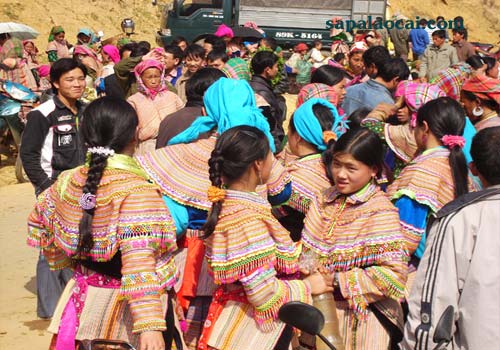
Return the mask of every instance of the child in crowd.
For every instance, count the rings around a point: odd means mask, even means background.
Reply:
[[[279,73],[278,66],[278,56],[270,51],[259,51],[252,59],[251,64],[253,75],[250,84],[255,93],[264,99],[270,105],[270,111],[265,112],[270,126],[271,132],[275,140],[275,145],[278,152],[282,149],[282,142],[284,138],[283,122],[285,118],[286,108],[286,104],[284,98],[274,93],[271,81]]]
[[[181,77],[176,81],[175,87],[177,90],[177,94],[184,103],[186,102],[186,82],[194,73],[206,65],[206,54],[204,49],[201,45],[193,44],[187,47],[185,51],[185,69]]]
[[[309,208],[310,202],[322,191],[332,185],[326,172],[322,155],[330,143],[335,141],[345,130],[346,126],[334,105],[324,99],[316,98],[311,98],[301,105],[294,113],[290,121],[287,135],[288,143],[288,148],[294,156],[288,162],[285,158],[285,165],[292,178],[292,195],[286,205],[274,211],[282,224],[290,233],[293,241],[299,241],[303,225],[303,220]]]
[[[48,39],[49,43],[47,47],[46,52],[48,56],[48,60],[51,64],[61,58],[66,58],[70,57],[70,55],[67,41],[65,39],[65,32],[62,26],[53,26]]]
[[[438,73],[438,72],[451,66],[459,62],[457,52],[455,48],[445,42],[446,32],[445,30],[437,30],[432,33],[432,44],[428,46],[421,58],[422,62],[419,73],[419,77],[422,82],[426,82],[434,78]]]
[[[134,71],[138,85],[138,92],[128,98],[127,101],[134,107],[137,112],[139,120],[138,133],[137,131],[138,142],[136,154],[142,154],[155,149],[157,135],[161,121],[168,115],[181,109],[184,104],[176,94],[168,90],[165,83],[164,65],[160,62],[155,60],[144,60],[135,67]]]
[[[348,75],[347,82],[347,86],[358,84],[367,80],[369,78],[363,79],[365,76],[364,71],[364,67],[363,54],[368,48],[364,42],[355,42],[352,46],[349,52],[348,65],[346,71]]]
[[[225,51],[221,50],[212,50],[207,56],[207,66],[219,69],[225,68],[224,67],[229,58]]]
[[[269,178],[274,158],[271,149],[270,141],[263,132],[254,127],[240,126],[225,131],[218,139],[209,161],[211,186],[208,191],[208,197],[213,204],[203,230],[205,234],[206,257],[215,282],[220,286],[215,293],[200,341],[199,349],[204,350],[209,348],[250,350],[258,348],[263,350],[288,349],[292,333],[290,329],[277,319],[279,307],[289,301],[311,302],[311,294],[320,294],[332,290],[318,271],[302,280],[284,278],[298,272],[299,246],[292,242],[288,233],[272,215],[269,202],[256,193],[256,187],[266,183]]]
[[[472,182],[468,176],[468,170],[465,157],[462,149],[466,143],[463,135],[466,122],[464,111],[458,102],[448,97],[441,97],[428,102],[419,109],[416,118],[415,137],[420,155],[413,159],[403,170],[400,175],[388,189],[388,194],[398,209],[409,252],[413,257],[411,265],[416,267],[419,260],[422,256],[425,248],[427,224],[430,216],[436,213],[445,205],[457,197],[474,189]]]
[[[347,82],[345,70],[330,65],[326,65],[319,68],[314,71],[311,77],[311,83],[319,83],[327,85],[332,87],[335,92],[337,96],[337,104],[334,105],[339,109],[339,107],[342,103],[345,97],[346,93],[346,84]],[[343,114],[343,111],[339,111],[340,114]]]
[[[313,65],[313,68],[318,68],[322,66],[323,65],[328,63],[328,57],[326,57],[322,54],[321,50],[322,48],[322,44],[321,40],[317,39],[313,41],[313,47],[310,53],[310,59]]]
[[[329,272],[333,277],[335,308],[339,321],[338,326],[345,349],[368,349],[385,350],[389,348],[391,329],[403,326],[403,315],[399,301],[403,297],[407,274],[407,259],[406,244],[402,234],[397,210],[379,187],[379,183],[385,181],[386,169],[383,159],[384,155],[383,144],[376,134],[365,128],[357,128],[348,131],[338,139],[336,143],[330,143],[325,155],[327,171],[331,174],[335,186],[328,188],[312,201],[306,216],[304,229],[302,233],[303,253],[310,256],[316,265]]]
[[[42,250],[51,268],[57,270],[67,267],[75,267],[75,273],[58,302],[49,330],[54,336],[51,349],[75,349],[83,339],[100,339],[128,341],[139,349],[171,349],[174,317],[165,313],[166,306],[171,311],[173,303],[167,295],[177,279],[177,271],[171,254],[176,250],[175,234],[176,227],[155,186],[148,182],[147,176],[132,157],[135,146],[135,131],[138,124],[137,115],[131,106],[123,100],[104,97],[93,102],[87,107],[79,130],[88,149],[86,164],[62,173],[55,184],[41,194],[28,222],[29,227],[28,244]],[[177,336],[177,346],[183,343]]]

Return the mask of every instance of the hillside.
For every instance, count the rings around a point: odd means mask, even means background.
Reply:
[[[44,51],[50,28],[55,24],[62,25],[65,29],[70,42],[74,42],[78,27],[89,27],[96,31],[102,30],[106,38],[121,34],[120,24],[123,18],[132,17],[136,24],[136,34],[132,37],[141,40],[147,40],[154,44],[154,34],[159,28],[161,9],[170,1],[158,0],[159,6],[153,6],[150,0],[0,0],[0,21],[16,21],[30,25],[39,31],[40,35],[36,42],[40,49]],[[397,0],[389,0],[390,6],[389,13],[401,13],[412,19],[417,15],[426,18],[434,18],[440,14],[447,19],[451,19],[458,15],[463,16],[470,31],[470,40],[494,43],[499,40],[500,26],[500,1],[494,0],[421,0],[417,1]]]

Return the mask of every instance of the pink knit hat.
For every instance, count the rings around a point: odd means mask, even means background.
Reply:
[[[40,77],[44,77],[49,76],[50,72],[50,65],[46,64],[48,65],[40,65],[37,69]]]
[[[118,48],[113,45],[105,45],[104,47],[103,45],[102,51],[108,55],[115,64],[119,62],[120,60],[120,54]]]
[[[214,34],[215,36],[220,37],[226,37],[233,38],[234,36],[233,30],[224,24],[221,24],[217,29],[217,30]]]

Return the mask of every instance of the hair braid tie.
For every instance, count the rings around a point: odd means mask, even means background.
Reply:
[[[208,189],[207,194],[209,201],[213,203],[218,202],[224,199],[225,198],[226,192],[224,189],[214,186],[210,186]]]
[[[450,149],[454,148],[456,146],[463,148],[465,145],[465,141],[464,137],[456,135],[444,135],[441,139],[441,140],[443,144],[444,145]]]

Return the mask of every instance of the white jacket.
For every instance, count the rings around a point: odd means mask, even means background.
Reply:
[[[437,215],[437,219],[432,226],[428,235],[428,241],[424,255],[418,268],[417,274],[410,296],[408,321],[406,325],[402,349],[433,349],[435,345],[433,338],[435,327],[441,315],[449,304],[455,308],[455,320],[452,343],[446,349],[463,349],[473,350],[500,349],[500,184],[485,190],[460,197],[443,208]]]

